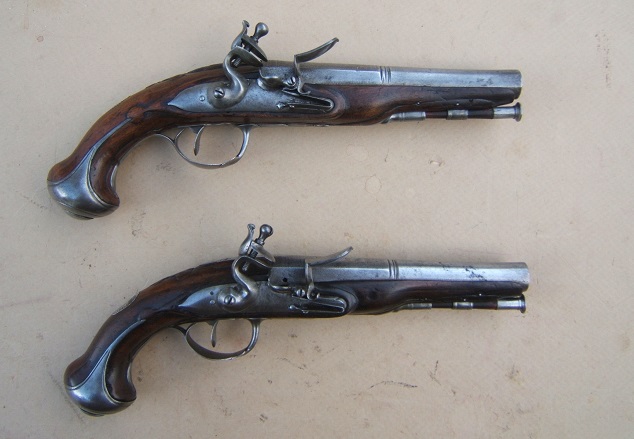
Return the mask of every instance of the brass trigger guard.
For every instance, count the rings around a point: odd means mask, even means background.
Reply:
[[[261,319],[247,319],[250,323],[252,327],[252,331],[251,340],[245,348],[234,352],[227,353],[214,351],[203,346],[196,342],[190,334],[190,330],[196,323],[189,325],[187,329],[181,328],[177,328],[183,333],[188,344],[195,352],[205,358],[213,360],[230,360],[247,354],[254,348],[258,340],[261,321]],[[216,342],[216,328],[219,322],[217,319],[207,322],[212,326],[211,339],[212,346],[215,346]]]
[[[248,145],[250,133],[254,125],[238,125],[237,127],[241,130],[243,137],[242,144],[238,153],[232,158],[226,161],[219,163],[203,163],[191,159],[184,153],[179,144],[180,136],[188,129],[192,129],[196,132],[194,143],[194,154],[196,155],[200,148],[200,141],[203,131],[207,128],[214,125],[206,124],[208,125],[204,125],[189,127],[182,127],[179,131],[173,138],[163,133],[155,133],[155,135],[164,138],[170,142],[180,156],[187,162],[197,167],[205,169],[213,169],[226,167],[234,164],[240,160],[246,151]]]

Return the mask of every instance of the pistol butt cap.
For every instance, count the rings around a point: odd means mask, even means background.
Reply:
[[[111,352],[107,351],[100,359],[86,379],[78,384],[74,384],[72,365],[67,369],[64,378],[65,385],[67,393],[72,401],[79,406],[82,411],[90,415],[97,416],[118,412],[124,409],[134,402],[134,398],[130,401],[121,401],[114,398],[109,390],[105,380],[105,372]]]
[[[114,211],[118,206],[118,196],[116,200],[117,204],[114,205],[105,201],[96,193],[90,180],[90,176],[89,172],[92,161],[92,154],[88,154],[67,176],[59,180],[54,179],[53,170],[49,175],[47,181],[48,190],[51,197],[54,200],[61,206],[63,210],[71,216],[78,219],[91,219],[108,215]],[[114,178],[116,174],[116,167],[111,176],[111,184],[114,184]]]
[[[73,218],[84,220],[105,216],[113,212],[118,206],[109,204],[104,202],[96,196],[89,186],[84,186],[76,185],[71,179],[67,179],[60,182],[54,182],[48,181],[48,190],[52,199],[57,202],[64,211]]]

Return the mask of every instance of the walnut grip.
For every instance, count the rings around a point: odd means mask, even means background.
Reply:
[[[208,320],[219,317],[220,309],[212,305],[206,308],[191,306],[186,301],[195,292],[216,285],[230,284],[234,282],[231,272],[231,260],[206,264],[177,274],[162,280],[142,291],[124,308],[112,315],[103,325],[84,354],[69,365],[64,376],[64,382],[69,396],[85,412],[95,415],[114,413],[128,407],[136,398],[136,391],[131,380],[130,369],[133,358],[147,340],[160,330],[181,324]]]
[[[61,162],[53,166],[48,175],[48,188],[52,198],[60,204],[65,211],[76,218],[87,219],[104,216],[114,211],[119,206],[119,198],[115,189],[115,177],[117,168],[123,158],[138,142],[152,133],[182,125],[194,125],[198,123],[220,123],[222,115],[208,115],[188,113],[167,104],[182,90],[198,84],[218,80],[224,77],[221,65],[214,65],[173,77],[150,86],[126,99],[106,113],[91,127],[72,154]]]

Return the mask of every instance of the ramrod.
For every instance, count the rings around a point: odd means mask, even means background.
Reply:
[[[238,161],[245,152],[252,127],[267,125],[360,125],[436,118],[456,120],[509,118],[519,120],[521,116],[520,105],[506,106],[519,97],[521,90],[521,74],[517,71],[469,71],[307,63],[327,52],[337,42],[336,38],[317,48],[295,56],[293,62],[268,61],[259,44],[259,39],[268,33],[267,25],[259,23],[250,37],[247,33],[248,23],[244,22],[242,31],[235,39],[223,63],[206,67],[159,82],[129,97],[103,115],[89,130],[71,155],[51,169],[48,176],[48,187],[51,195],[68,213],[77,218],[94,218],[109,214],[119,206],[119,198],[115,190],[115,174],[120,162],[128,151],[142,139],[156,135],[168,140],[187,161],[201,167],[216,168],[230,165]],[[185,132],[194,131],[193,152],[198,153],[202,133],[207,127],[219,124],[233,124],[241,129],[243,137],[240,150],[234,157],[215,163],[200,163],[186,155],[182,147]]]

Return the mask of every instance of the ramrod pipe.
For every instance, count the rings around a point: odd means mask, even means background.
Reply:
[[[427,112],[423,111],[403,112],[394,114],[382,122],[387,123],[395,121],[419,121],[427,119],[465,120],[468,119],[513,119],[520,122],[522,116],[521,105],[518,103],[512,106],[503,106],[486,109],[453,109],[445,111],[439,111]]]

